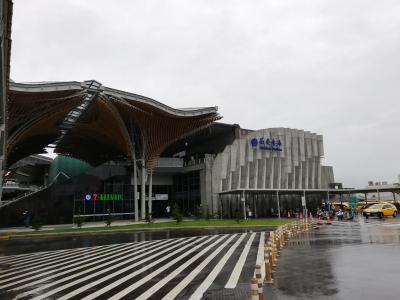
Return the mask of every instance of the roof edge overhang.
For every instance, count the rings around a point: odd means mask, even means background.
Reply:
[[[182,117],[197,116],[218,112],[218,106],[185,109],[181,109],[173,108],[156,100],[144,96],[107,87],[101,86],[101,93],[111,97],[122,98],[131,101],[135,101],[147,104],[173,115]],[[10,82],[10,90],[16,92],[38,93],[49,92],[73,90],[83,90],[87,88],[87,81],[82,82],[74,81],[67,81],[63,82],[40,82],[24,83]]]

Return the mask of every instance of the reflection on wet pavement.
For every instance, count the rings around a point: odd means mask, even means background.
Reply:
[[[13,239],[6,241],[0,241],[0,255],[12,255],[19,254],[42,251],[57,250],[86,247],[93,247],[97,246],[121,243],[141,242],[145,241],[165,239],[221,234],[242,233],[265,231],[265,228],[256,227],[254,228],[230,228],[191,229],[189,228],[182,230],[162,230],[133,232],[115,233],[99,233],[95,235],[69,236],[56,237],[36,238]]]
[[[282,252],[275,275],[275,285],[268,287],[265,293],[268,299],[330,299],[334,300],[343,299],[395,299],[399,298],[400,288],[398,283],[400,271],[400,260],[398,256],[400,252],[400,220],[392,218],[364,220],[361,216],[358,220],[350,221],[335,222],[330,226],[324,225],[305,234],[301,237],[289,241],[288,245]]]

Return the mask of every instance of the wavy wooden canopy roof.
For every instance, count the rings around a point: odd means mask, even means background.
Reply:
[[[134,153],[137,158],[141,158],[143,154],[147,162],[147,169],[152,169],[155,165],[156,159],[165,148],[177,140],[195,131],[207,126],[220,118],[216,107],[211,107],[192,109],[175,109],[149,98],[101,86],[98,82],[92,81],[83,82],[57,82],[30,84],[10,83],[8,102],[8,123],[7,166],[31,154],[46,153],[45,148],[50,144],[54,144],[55,152],[61,154],[81,159],[95,166],[110,160],[132,160]]]

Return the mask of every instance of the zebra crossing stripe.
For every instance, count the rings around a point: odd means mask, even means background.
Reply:
[[[114,300],[120,299],[150,280],[162,272],[169,268],[175,264],[200,248],[204,244],[200,244],[179,256],[156,270],[128,287],[112,297],[111,299]],[[178,274],[184,269],[203,255],[216,245],[223,240],[227,236],[222,236],[216,241],[205,248],[183,264],[181,266],[168,276],[164,278],[154,286],[138,297],[135,297],[136,300],[141,299],[146,299],[150,296],[167,282]],[[235,237],[233,236],[228,239],[231,240]],[[170,277],[172,274],[177,274],[174,276]]]
[[[239,279],[241,273],[247,257],[251,247],[251,245],[255,237],[256,233],[252,233],[251,237],[250,237],[245,246],[234,268],[228,281],[225,286],[225,288],[236,288],[237,283]]]
[[[19,275],[4,279],[0,280],[0,284],[1,284],[21,278],[25,278],[18,281],[17,282],[19,283],[24,281],[33,279],[38,277],[42,277],[43,275],[52,274],[55,267],[59,271],[64,270],[76,265],[78,265],[82,262],[76,262],[73,264],[60,264],[56,263],[46,267],[42,269],[39,268],[29,272],[25,271],[31,269],[28,267],[22,270],[16,271]],[[123,251],[128,248],[131,248],[133,245],[130,246],[122,245],[117,249],[117,252],[113,249],[109,249],[106,251],[100,252],[99,255],[91,256],[88,260],[87,258],[85,262],[93,261],[99,258],[106,256],[110,252],[117,253]],[[16,282],[12,282],[12,283],[2,286],[2,288],[17,284]],[[0,277],[9,277],[11,274],[4,274]],[[24,277],[30,276],[28,275],[34,275],[27,278]],[[11,273],[13,273],[11,269]]]
[[[29,253],[14,255],[0,257],[0,263],[10,263],[15,261],[33,257],[45,254],[51,251],[49,251],[45,252]]]
[[[161,299],[166,300],[168,300],[176,298],[179,293],[202,271],[208,264],[211,260],[215,258],[226,246],[232,239],[234,236],[231,237],[231,238],[227,240],[215,250],[204,260],[190,273],[177,285],[166,295]]]
[[[107,247],[102,246],[90,248],[80,248],[79,250],[67,253],[60,254],[55,256],[50,259],[45,258],[34,260],[36,262],[32,264],[27,262],[20,265],[18,264],[12,266],[13,275],[20,272],[13,272],[25,268],[28,266],[30,270],[40,268],[42,272],[44,267],[48,265],[52,265],[52,262],[55,261],[58,263],[60,263],[66,260],[71,260],[71,258],[91,254],[89,255],[93,255],[93,252],[100,251],[107,252],[111,249],[116,250],[123,248],[129,245],[133,245],[135,243],[126,243],[122,244],[117,244],[110,246],[105,246]],[[11,270],[6,270],[2,272],[5,273],[9,272]],[[6,274],[8,277],[11,273]],[[1,279],[4,275],[0,275]]]
[[[194,246],[191,244],[187,244],[187,245],[172,252],[168,249],[164,252],[170,252],[169,254],[138,270],[122,278],[103,288],[89,295],[82,299],[82,300],[86,300],[93,299],[114,288],[143,272],[165,260],[178,253],[188,248]],[[213,237],[208,237],[208,240],[203,243],[204,244],[210,241],[211,240],[215,239],[216,236],[211,236]],[[203,240],[203,238],[200,239]]]
[[[120,266],[125,265],[129,262],[136,260],[151,253],[156,252],[155,256],[159,255],[163,252],[172,249],[168,247],[165,251],[158,252],[166,243],[167,247],[171,245],[175,245],[172,248],[180,246],[180,245],[184,243],[188,240],[181,239],[172,241],[168,240],[165,240],[154,247],[149,248],[138,251],[113,261],[110,261],[104,264],[88,269],[76,274],[71,275],[67,277],[50,283],[44,286],[41,286],[35,289],[36,290],[29,291],[21,295],[18,295],[16,299],[32,294],[59,284],[81,276],[96,270],[103,267],[111,264],[111,267],[107,268],[91,274],[85,277],[61,286],[57,288],[39,296],[38,296],[33,299],[41,299],[70,287],[85,281],[89,279],[107,272]],[[140,265],[145,260],[143,260],[129,266],[132,268],[137,265]],[[122,258],[124,260],[115,266],[115,261],[121,261]],[[143,254],[139,255],[137,254],[144,252]],[[132,257],[128,260],[126,259]]]
[[[23,257],[15,258],[6,262],[8,264],[10,263],[14,266],[18,266],[22,264],[25,264],[32,261],[36,261],[40,260],[47,259],[57,256],[68,254],[72,252],[80,251],[84,251],[90,248],[87,247],[81,247],[79,248],[67,249],[61,250],[40,252],[32,253],[27,255],[23,255]],[[89,249],[93,249],[96,250],[99,249],[105,249],[117,246],[122,244],[114,244],[112,245],[106,245],[96,246]]]
[[[202,283],[196,290],[189,299],[190,300],[200,299],[202,298],[205,291],[209,288],[224,266],[228,260],[242,241],[247,234],[242,234],[232,247],[230,247],[228,251],[226,253],[214,268],[205,279]]]
[[[17,291],[36,284],[48,281],[50,279],[56,278],[74,271],[97,264],[101,262],[109,260],[115,257],[119,257],[137,248],[141,248],[145,247],[134,244],[129,247],[125,247],[125,248],[116,252],[113,252],[114,255],[108,256],[108,254],[103,252],[101,255],[97,255],[87,260],[86,262],[95,260],[92,262],[87,264],[75,263],[70,264],[69,266],[57,269],[56,268],[57,272],[53,269],[46,272],[40,273],[36,275],[13,282],[1,287],[8,287],[28,281],[39,278],[41,279],[18,286],[12,289],[13,291]],[[58,272],[61,270],[66,270],[62,272]],[[45,277],[43,275],[51,275]],[[72,267],[76,268],[68,269]]]
[[[17,264],[25,262],[33,261],[39,259],[49,257],[55,255],[53,251],[51,251],[47,252],[31,253],[26,255],[22,255],[19,257],[15,257],[8,259],[3,260],[1,263],[13,264]],[[58,252],[65,253],[77,250],[75,249],[65,249],[67,250],[62,250],[56,252]]]
[[[159,252],[136,263],[135,263],[97,280],[89,283],[79,288],[74,290],[58,299],[59,300],[65,300],[75,296],[97,285],[123,273],[154,258],[167,251],[171,251],[175,247],[171,247],[166,250]],[[155,251],[150,251],[144,254],[125,261],[101,271],[95,274],[95,276],[90,275],[77,281],[69,283],[65,288],[68,288],[70,284],[75,285],[87,280],[91,278],[99,275],[102,273],[108,272],[120,266],[125,265],[146,255],[148,255]],[[203,237],[198,239],[200,241],[207,237]],[[195,238],[194,237],[192,238],[185,241],[187,242]],[[180,244],[176,245],[179,246]]]
[[[14,271],[18,269],[23,268],[27,265],[31,265],[29,266],[32,267],[36,265],[41,264],[41,262],[45,261],[47,262],[59,259],[59,257],[73,255],[76,253],[80,252],[80,250],[76,250],[69,252],[66,254],[63,253],[61,254],[44,256],[30,259],[22,262],[16,263],[12,263],[10,264],[11,266]],[[0,273],[5,273],[8,271],[6,270],[1,270]],[[2,275],[0,275],[1,279]]]
[[[50,261],[56,260],[67,256],[74,255],[80,253],[87,253],[89,250],[90,252],[101,251],[106,250],[111,248],[115,248],[124,245],[122,244],[116,244],[112,246],[98,246],[91,248],[86,247],[86,248],[73,249],[69,249],[69,251],[65,251],[60,253],[58,251],[54,251],[53,254],[35,258],[30,260],[21,262],[17,262],[12,264],[13,268],[15,267],[19,267],[28,265],[32,266],[32,262],[37,263],[35,262]],[[128,246],[128,243],[124,244]]]
[[[57,268],[65,265],[69,265],[71,260],[76,257],[80,257],[80,259],[74,261],[76,262],[84,260],[88,260],[84,256],[88,251],[93,252],[88,249],[86,251],[80,250],[77,254],[75,253],[70,254],[52,259],[45,263],[40,260],[37,264],[21,266],[16,268],[12,267],[12,269],[4,271],[4,274],[0,275],[0,278],[8,277],[12,275],[23,273],[19,276],[15,276],[11,279],[16,279],[27,275],[27,273],[24,273],[27,268],[31,271],[28,274],[33,274],[36,272],[41,272],[57,267]],[[106,253],[127,247],[128,245],[124,244],[113,248],[109,248],[101,253]]]
[[[265,232],[261,232],[260,235],[260,237],[258,249],[256,261],[256,265],[260,265],[261,267],[261,278],[265,278],[265,274],[266,270],[265,271],[264,254],[265,235]],[[254,276],[252,277],[256,278],[256,271],[254,271]]]
[[[0,257],[0,263],[7,262],[24,259],[26,258],[43,255],[50,254],[56,252],[64,252],[72,250],[70,249],[63,249],[61,250],[53,250],[43,251],[31,253],[27,253],[11,255]]]

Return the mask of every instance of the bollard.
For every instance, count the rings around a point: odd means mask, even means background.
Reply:
[[[251,286],[250,284],[251,291],[250,289],[251,300],[259,300],[258,291],[258,282],[256,278],[252,278],[251,281]]]
[[[280,239],[280,234],[278,231],[275,236],[275,239],[274,244],[276,245],[277,251],[280,251],[281,250]]]
[[[272,248],[268,246],[267,247],[268,254],[269,264],[271,269],[271,273],[272,273],[273,261]]]
[[[272,267],[270,261],[269,251],[268,247],[264,247],[264,253],[265,271],[265,282],[268,283],[273,283]]]
[[[281,248],[283,248],[285,243],[284,235],[283,228],[280,235],[280,238]]]
[[[256,265],[255,268],[255,272],[257,280],[258,286],[258,294],[259,300],[264,300],[263,291],[263,280],[261,272],[261,267],[260,265]]]
[[[275,267],[276,265],[277,259],[278,261],[277,256],[276,249],[274,244],[270,242],[268,243],[270,243],[269,246],[270,246],[272,255],[271,254],[272,258],[272,267]]]

